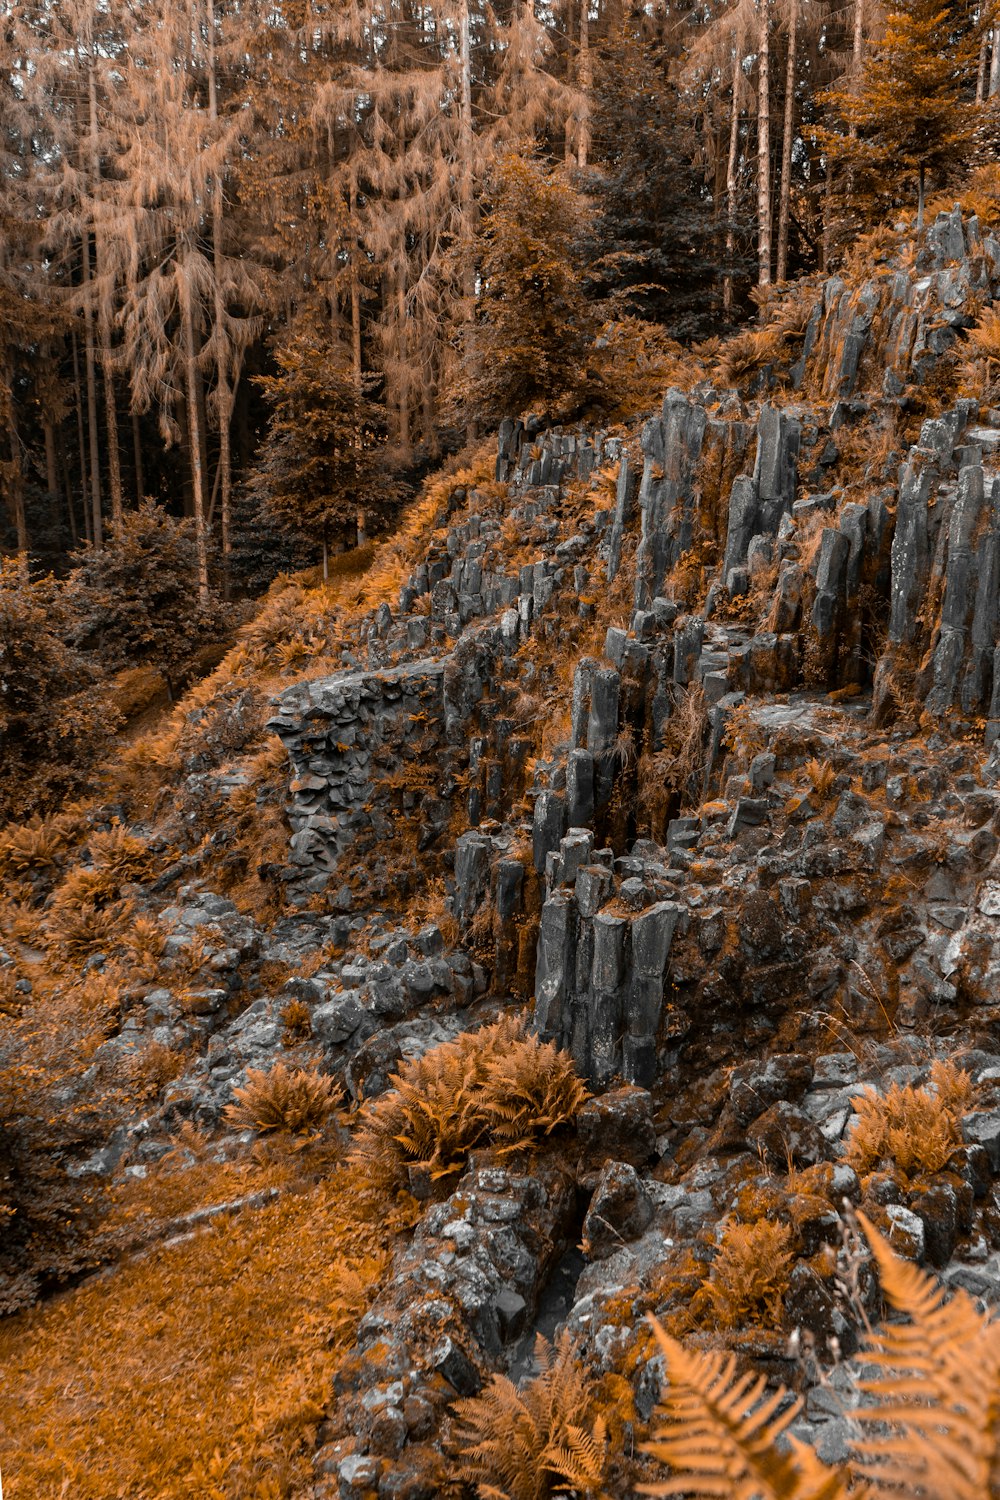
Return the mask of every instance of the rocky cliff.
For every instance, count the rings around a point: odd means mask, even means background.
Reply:
[[[547,429],[535,420],[503,423],[488,472],[448,488],[387,597],[326,622],[322,665],[268,695],[267,729],[281,741],[280,792],[287,825],[267,869],[281,902],[274,917],[249,914],[219,891],[206,845],[144,898],[179,945],[201,930],[215,981],[182,1002],[168,978],[146,986],[132,1028],[192,1053],[141,1127],[125,1126],[90,1169],[157,1162],[180,1121],[214,1130],[248,1067],[266,1066],[283,1047],[281,1017],[291,1000],[304,1009],[309,1053],[357,1098],[377,1098],[399,1064],[509,1006],[527,1006],[536,1032],[567,1050],[593,1090],[573,1149],[524,1169],[482,1158],[429,1206],[358,1327],[353,1359],[316,1439],[315,1497],[438,1495],[450,1400],[478,1389],[489,1370],[524,1371],[533,1330],[568,1323],[595,1369],[630,1380],[640,1423],[649,1418],[663,1372],[642,1314],[681,1314],[706,1284],[730,1223],[787,1223],[787,1264],[776,1311],[750,1305],[713,1325],[742,1354],[809,1394],[797,1432],[839,1460],[862,1396],[850,1358],[878,1296],[869,1261],[847,1233],[849,1206],[863,1201],[902,1251],[990,1302],[1000,1300],[1000,750],[1000,414],[962,392],[954,376],[956,341],[1000,286],[1000,243],[957,210],[934,223],[919,254],[889,256],[865,278],[797,287],[779,357],[666,391],[661,408],[633,430]],[[970,1077],[957,1140],[932,1172],[862,1171],[850,1162],[859,1088],[924,1090],[957,1057]],[[221,757],[187,791],[207,807],[239,795],[247,780]]]

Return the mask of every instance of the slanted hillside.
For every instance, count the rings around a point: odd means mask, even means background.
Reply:
[[[578,1492],[626,1495],[664,1470],[643,1453],[665,1368],[646,1313],[698,1348],[724,1348],[807,1397],[792,1430],[833,1464],[845,1461],[863,1391],[856,1352],[880,1305],[876,1262],[850,1217],[857,1205],[897,1252],[989,1303],[1000,1299],[1000,928],[1000,436],[983,311],[1000,287],[1000,240],[959,207],[935,220],[918,252],[898,234],[870,237],[844,276],[780,288],[753,330],[672,363],[662,406],[612,431],[515,421],[426,487],[391,543],[348,556],[328,586],[283,579],[220,668],[107,770],[95,797],[0,835],[0,1108],[3,1194],[0,1353],[4,1492],[19,1497],[457,1496],[501,1479],[474,1441],[511,1417],[469,1403],[495,1375],[531,1372],[534,1334],[571,1331],[538,1389],[561,1389],[563,1445],[551,1471]]]

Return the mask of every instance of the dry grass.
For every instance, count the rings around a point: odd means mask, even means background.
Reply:
[[[5,1500],[109,1500],[113,1495],[135,1500],[276,1500],[307,1481],[315,1426],[322,1415],[342,1346],[330,1340],[344,1288],[361,1311],[372,1290],[371,1268],[383,1265],[397,1221],[356,1179],[339,1169],[315,1185],[239,1215],[222,1217],[192,1237],[156,1248],[105,1278],[92,1281],[0,1326],[0,1425],[4,1433],[3,1473]],[[214,1168],[221,1198],[232,1193],[232,1172]],[[203,1197],[212,1168],[198,1171]]]

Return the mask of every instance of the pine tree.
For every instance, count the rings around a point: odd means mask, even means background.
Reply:
[[[327,322],[314,310],[306,310],[274,354],[279,374],[255,378],[273,408],[250,487],[279,528],[321,544],[326,577],[330,542],[335,539],[350,544],[357,534],[359,513],[377,521],[388,512],[397,496],[397,487],[385,467],[385,412],[364,388],[357,385],[346,345],[332,337]]]
[[[587,188],[596,212],[584,249],[588,281],[598,296],[609,299],[611,316],[630,311],[662,323],[674,338],[709,332],[717,318],[724,235],[703,170],[693,165],[698,154],[691,112],[678,109],[678,92],[670,77],[671,55],[644,15],[634,15],[600,48],[591,116],[591,157],[595,170]]]
[[[532,160],[509,154],[497,170],[479,234],[481,292],[474,317],[461,332],[461,368],[452,390],[453,403],[489,426],[502,416],[519,414],[537,402],[551,415],[578,405],[586,383],[585,358],[594,334],[594,321],[584,297],[578,251],[580,202],[564,176]]]
[[[979,43],[977,30],[936,0],[901,0],[889,16],[880,43],[868,56],[855,86],[830,90],[823,97],[840,125],[820,133],[832,161],[845,165],[850,201],[872,220],[881,218],[917,186],[917,231],[922,231],[927,177],[938,178],[966,163],[982,119],[973,102]]]
[[[89,548],[73,557],[76,566],[67,587],[67,600],[74,617],[72,643],[101,661],[107,671],[143,665],[162,674],[171,698],[198,648],[217,635],[220,628],[220,607],[212,595],[203,600],[198,591],[198,551],[192,521],[179,521],[149,499],[136,510],[126,513],[118,524],[112,523],[102,549]]]

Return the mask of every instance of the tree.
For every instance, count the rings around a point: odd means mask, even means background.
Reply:
[[[926,177],[939,177],[966,163],[982,118],[973,101],[979,42],[976,30],[935,0],[902,0],[888,17],[881,42],[865,61],[859,80],[851,87],[828,90],[822,98],[830,107],[839,125],[820,134],[832,161],[846,164],[849,199],[870,219],[878,219],[899,204],[905,191],[916,184],[918,201],[917,232],[922,232]]]
[[[74,616],[72,642],[99,659],[109,671],[143,664],[162,674],[171,697],[197,649],[220,631],[220,609],[213,595],[203,598],[198,590],[199,562],[197,543],[192,522],[175,519],[161,507],[148,500],[111,527],[102,550],[90,547],[74,556],[76,566],[68,586],[68,600]]]
[[[0,559],[0,819],[26,815],[35,808],[50,805],[83,784],[108,745],[118,718],[110,705],[97,667],[66,642],[71,624],[65,591],[53,577],[31,579],[24,559]]]
[[[595,328],[584,297],[576,249],[579,230],[580,204],[576,194],[558,171],[548,171],[535,160],[508,155],[495,173],[490,203],[482,219],[479,236],[481,294],[474,314],[461,333],[461,370],[453,388],[453,401],[486,425],[494,425],[501,416],[518,414],[537,401],[551,414],[578,403],[585,384],[585,359]]]
[[[356,383],[348,348],[331,334],[328,324],[313,310],[304,313],[275,353],[279,374],[254,378],[272,406],[267,433],[261,446],[250,485],[280,529],[321,542],[325,577],[327,576],[329,543],[335,534],[344,540],[355,538],[360,516],[384,515],[399,493],[385,465],[385,420],[383,410],[366,389]]]
[[[692,114],[678,108],[678,93],[669,75],[671,59],[667,46],[652,33],[647,16],[633,14],[600,50],[591,119],[593,175],[587,189],[595,208],[593,233],[585,240],[588,282],[600,297],[610,300],[612,316],[626,310],[662,323],[673,337],[710,333],[717,318],[724,235],[703,170],[693,165],[697,152]]]

